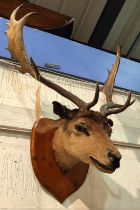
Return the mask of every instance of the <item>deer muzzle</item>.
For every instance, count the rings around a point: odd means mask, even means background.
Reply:
[[[116,155],[115,155],[111,152],[109,150],[107,157],[108,155],[108,158],[112,165],[115,169],[120,167],[120,165],[121,155],[120,154]]]

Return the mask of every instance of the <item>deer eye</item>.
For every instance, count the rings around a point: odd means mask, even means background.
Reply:
[[[88,130],[86,126],[82,124],[79,123],[75,125],[75,129],[79,132],[82,132],[89,136]]]
[[[76,124],[75,127],[76,130],[80,132],[83,132],[84,128],[82,124]]]

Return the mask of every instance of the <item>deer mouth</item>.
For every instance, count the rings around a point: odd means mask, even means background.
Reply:
[[[100,168],[105,170],[106,173],[106,171],[109,172],[114,172],[116,168],[115,169],[113,165],[105,165],[102,163],[98,161],[98,160],[91,156],[89,156],[92,161],[96,167],[100,170]]]

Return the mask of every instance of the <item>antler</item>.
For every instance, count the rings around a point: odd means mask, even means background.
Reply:
[[[8,24],[7,23],[8,27],[7,35],[9,39],[8,42],[8,49],[11,53],[12,57],[17,60],[18,60],[21,66],[21,68],[19,69],[21,73],[28,73],[32,75],[35,79],[37,77],[36,73],[29,63],[28,59],[24,45],[23,38],[23,27],[28,18],[32,15],[36,13],[34,12],[32,12],[26,15],[21,19],[18,21],[16,21],[15,17],[17,12],[22,5],[15,9],[11,15],[9,23]]]
[[[35,63],[32,58],[28,59],[26,51],[24,44],[23,37],[23,29],[24,25],[29,17],[32,15],[37,14],[34,12],[32,12],[24,16],[24,17],[17,21],[16,19],[16,15],[18,11],[21,7],[23,5],[21,5],[15,9],[11,15],[10,20],[8,24],[9,27],[8,28],[7,34],[8,38],[8,49],[13,57],[20,63],[21,67],[19,70],[22,73],[28,73],[33,77],[45,85],[49,87],[57,92],[61,95],[68,99],[78,106],[80,108],[78,109],[86,110],[84,109],[88,110],[98,102],[99,94],[99,84],[97,83],[96,87],[95,96],[92,102],[88,103],[86,103],[75,95],[68,91],[64,89],[58,85],[50,81],[45,78],[40,74],[38,69]]]
[[[117,75],[118,70],[120,62],[120,53],[121,49],[120,45],[118,45],[117,50],[116,59],[115,63],[112,67],[112,69],[113,70],[109,71],[108,77],[106,81],[101,89],[102,93],[103,91],[106,97],[106,102],[105,104],[101,106],[100,111],[102,115],[106,117],[107,116],[112,114],[116,114],[121,112],[125,110],[126,109],[135,102],[135,100],[131,101],[131,92],[129,92],[127,99],[124,105],[117,104],[113,102],[112,97],[113,89],[116,75]]]

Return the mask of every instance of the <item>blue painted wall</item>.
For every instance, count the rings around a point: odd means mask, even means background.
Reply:
[[[115,61],[115,55],[83,45],[60,37],[31,28],[25,27],[24,30],[24,35],[25,45],[29,56],[32,56],[37,65],[44,68],[45,63],[50,63],[59,65],[62,68],[57,70],[57,71],[68,74],[85,79],[89,80],[98,81],[102,83],[106,80],[108,72],[107,69],[111,69],[112,65]],[[131,90],[136,92],[140,92],[140,64],[136,62],[128,60],[129,59],[122,58],[118,74],[116,78],[115,86],[122,88]],[[4,33],[7,29],[6,20],[1,18],[0,21],[0,56],[7,58],[11,58],[9,52],[5,49],[7,46],[7,38]]]

